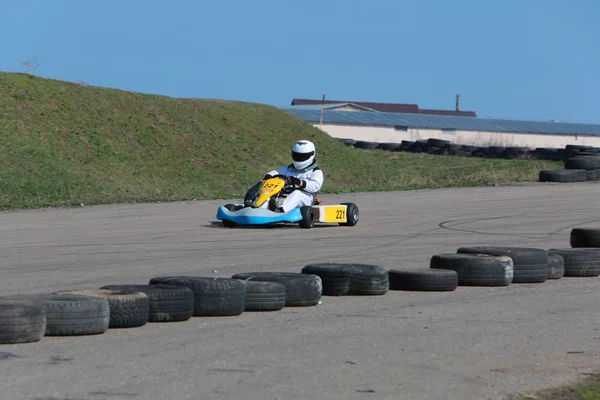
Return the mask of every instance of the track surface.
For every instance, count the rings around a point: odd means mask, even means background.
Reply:
[[[460,288],[450,293],[399,292],[373,297],[324,297],[320,306],[220,318],[197,318],[181,323],[155,324],[93,336],[44,338],[38,343],[0,346],[0,388],[4,399],[257,399],[494,399],[566,382],[600,366],[600,314],[598,310],[599,278],[565,278],[538,284],[516,284],[501,288]],[[600,184],[535,184],[522,186],[323,196],[324,202],[354,201],[360,206],[361,220],[355,228],[328,226],[305,230],[294,227],[262,229],[228,229],[214,224],[218,201],[88,207],[0,213],[2,294],[32,293],[79,288],[98,288],[106,284],[143,283],[157,275],[178,274],[230,276],[234,273],[259,270],[298,271],[307,263],[320,261],[373,263],[390,268],[427,268],[432,254],[451,252],[464,245],[515,245],[542,248],[569,247],[569,231],[577,226],[600,226]]]

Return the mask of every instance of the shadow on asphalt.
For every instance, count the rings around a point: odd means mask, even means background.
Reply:
[[[298,224],[288,223],[276,223],[260,225],[237,225],[233,228],[224,227],[221,221],[210,221],[209,224],[203,226],[212,228],[231,229],[244,229],[248,230],[253,229],[301,229]],[[338,224],[315,224],[311,229],[329,228],[334,227],[338,227]]]

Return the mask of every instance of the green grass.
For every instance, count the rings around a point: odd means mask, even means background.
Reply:
[[[269,170],[289,163],[292,143],[301,138],[316,142],[319,162],[325,174],[323,193],[472,186],[537,180],[539,170],[563,168],[560,163],[543,161],[516,161],[450,157],[355,149],[346,146],[309,124],[274,107],[244,102],[172,98],[83,85],[13,73],[0,73],[0,208],[7,209],[106,203],[238,198]]]
[[[600,374],[594,374],[576,383],[554,388],[543,390],[530,395],[524,395],[517,398],[516,400],[600,400]]]

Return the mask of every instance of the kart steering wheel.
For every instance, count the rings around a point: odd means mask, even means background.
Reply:
[[[280,178],[284,180],[285,182],[285,186],[289,186],[288,179],[291,177],[284,175],[280,174],[276,174],[276,175],[270,177],[273,178]]]

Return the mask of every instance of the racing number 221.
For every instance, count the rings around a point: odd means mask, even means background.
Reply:
[[[336,210],[336,219],[343,220],[345,217],[345,210],[341,209],[340,210]]]

